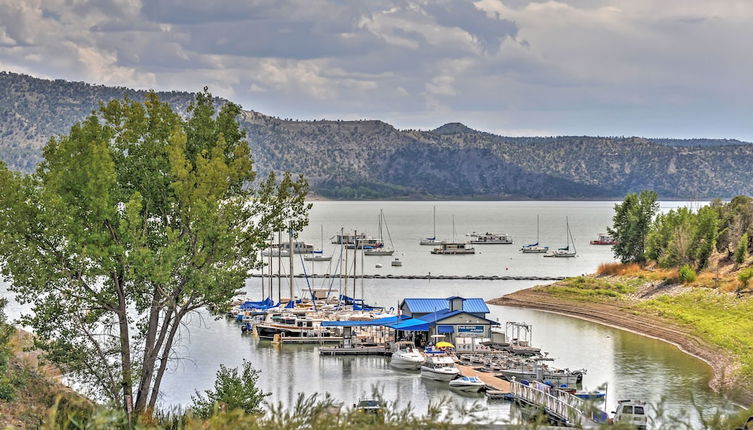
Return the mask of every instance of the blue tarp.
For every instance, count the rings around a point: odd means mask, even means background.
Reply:
[[[285,308],[288,309],[293,309],[295,306],[295,304],[300,304],[301,302],[301,300],[291,300],[286,304]]]
[[[267,298],[262,301],[247,301],[241,304],[240,308],[244,310],[247,309],[268,309],[279,305],[279,302],[276,306],[271,298]]]

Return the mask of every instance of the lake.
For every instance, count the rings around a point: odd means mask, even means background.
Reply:
[[[339,253],[339,248],[328,239],[342,229],[376,235],[379,210],[383,210],[396,254],[405,264],[400,268],[390,267],[391,257],[364,257],[365,273],[394,274],[499,275],[573,276],[593,272],[600,263],[613,261],[610,247],[588,245],[610,223],[614,202],[316,202],[311,212],[310,225],[299,238],[320,247],[320,226],[324,226],[324,254]],[[423,380],[417,373],[399,372],[390,368],[385,357],[319,357],[316,346],[275,346],[241,334],[238,324],[227,320],[214,320],[205,313],[197,313],[188,320],[175,356],[180,358],[172,367],[163,384],[162,406],[187,405],[193,392],[211,387],[220,363],[234,368],[247,359],[259,370],[261,387],[271,393],[270,400],[290,404],[299,393],[329,393],[349,405],[371,392],[372,387],[379,387],[386,398],[412,403],[418,411],[424,411],[429,402],[447,396],[459,402],[481,402],[490,418],[505,418],[509,413],[510,403],[487,402],[484,397],[469,397],[451,392],[443,385]],[[589,322],[539,311],[490,306],[492,319],[500,321],[524,321],[533,325],[533,342],[555,357],[557,367],[586,368],[585,387],[592,388],[608,383],[608,411],[614,410],[617,399],[634,398],[656,403],[663,399],[666,410],[677,415],[691,407],[693,401],[707,411],[730,407],[730,403],[709,389],[710,369],[702,362],[663,342]],[[489,299],[535,285],[534,281],[505,281],[364,279],[357,282],[355,295],[374,305],[394,307],[405,297],[445,297],[456,295]],[[433,235],[432,210],[436,208],[436,234],[439,239],[452,239],[454,216],[455,240],[463,240],[470,231],[507,233],[513,236],[514,245],[476,245],[477,255],[457,256],[430,255],[430,246],[419,246],[419,239]],[[536,241],[536,216],[540,217],[540,242],[553,248],[565,246],[567,218],[579,256],[569,259],[553,259],[534,254],[522,255],[519,247]],[[263,297],[260,278],[247,280],[246,291],[251,299]],[[310,287],[341,289],[341,281],[312,279]],[[327,273],[332,271],[330,263],[309,263],[305,265],[308,273]],[[294,280],[295,295],[303,296],[309,285],[304,278]],[[661,210],[686,205],[682,202],[664,202]],[[281,279],[279,285],[285,298],[289,287],[287,279]],[[303,263],[296,254],[294,263],[298,274],[303,271]],[[8,314],[17,315],[21,309],[12,303]],[[279,281],[275,278],[272,289],[276,296]],[[285,258],[281,265],[285,274],[289,263]],[[353,296],[352,284],[347,292]]]

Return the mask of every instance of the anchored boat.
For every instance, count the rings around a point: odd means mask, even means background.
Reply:
[[[535,243],[526,245],[521,248],[522,253],[547,253],[549,250],[549,246],[540,246],[539,231],[539,215],[537,215],[537,237]]]
[[[428,246],[432,246],[441,244],[442,241],[437,239],[436,236],[436,206],[434,206],[433,209],[433,236],[428,238],[423,239],[420,241],[420,245]]]
[[[512,244],[513,241],[510,235],[506,234],[499,234],[487,232],[483,234],[478,234],[474,233],[470,234],[471,239],[470,242],[472,244],[491,245],[500,244]]]
[[[566,217],[566,223],[567,243],[566,247],[557,249],[558,250],[553,251],[543,256],[547,257],[551,257],[568,258],[576,257],[577,253],[570,229],[569,228],[569,221]]]

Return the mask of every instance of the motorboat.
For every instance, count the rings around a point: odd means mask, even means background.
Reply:
[[[391,266],[396,267],[402,267],[402,261],[398,258],[396,258],[391,262]]]
[[[573,395],[579,398],[586,400],[603,400],[606,396],[606,392],[602,391],[576,391]]]
[[[267,319],[261,322],[255,324],[259,337],[263,339],[273,339],[276,334],[288,337],[330,337],[335,336],[333,332],[321,326],[321,319],[310,318],[304,315],[268,314]]]
[[[395,368],[411,370],[418,370],[424,362],[425,358],[418,348],[416,348],[412,342],[398,342],[394,344],[395,349],[391,356],[390,365]]]
[[[591,245],[614,245],[618,243],[619,242],[615,240],[613,236],[605,233],[599,233],[597,239],[589,241]]]
[[[456,378],[459,374],[459,370],[455,365],[455,363],[452,357],[445,353],[441,353],[431,352],[426,355],[426,361],[421,366],[421,376],[428,379],[439,381],[450,381]]]
[[[449,382],[449,387],[454,390],[466,392],[478,392],[487,385],[477,377],[459,377],[461,378],[454,379]]]

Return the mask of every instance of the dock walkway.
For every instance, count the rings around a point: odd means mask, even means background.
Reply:
[[[459,369],[462,376],[477,377],[487,385],[488,389],[506,394],[511,392],[510,386],[509,382],[497,377],[491,372],[482,372],[475,369],[474,367],[460,364],[455,365]]]

